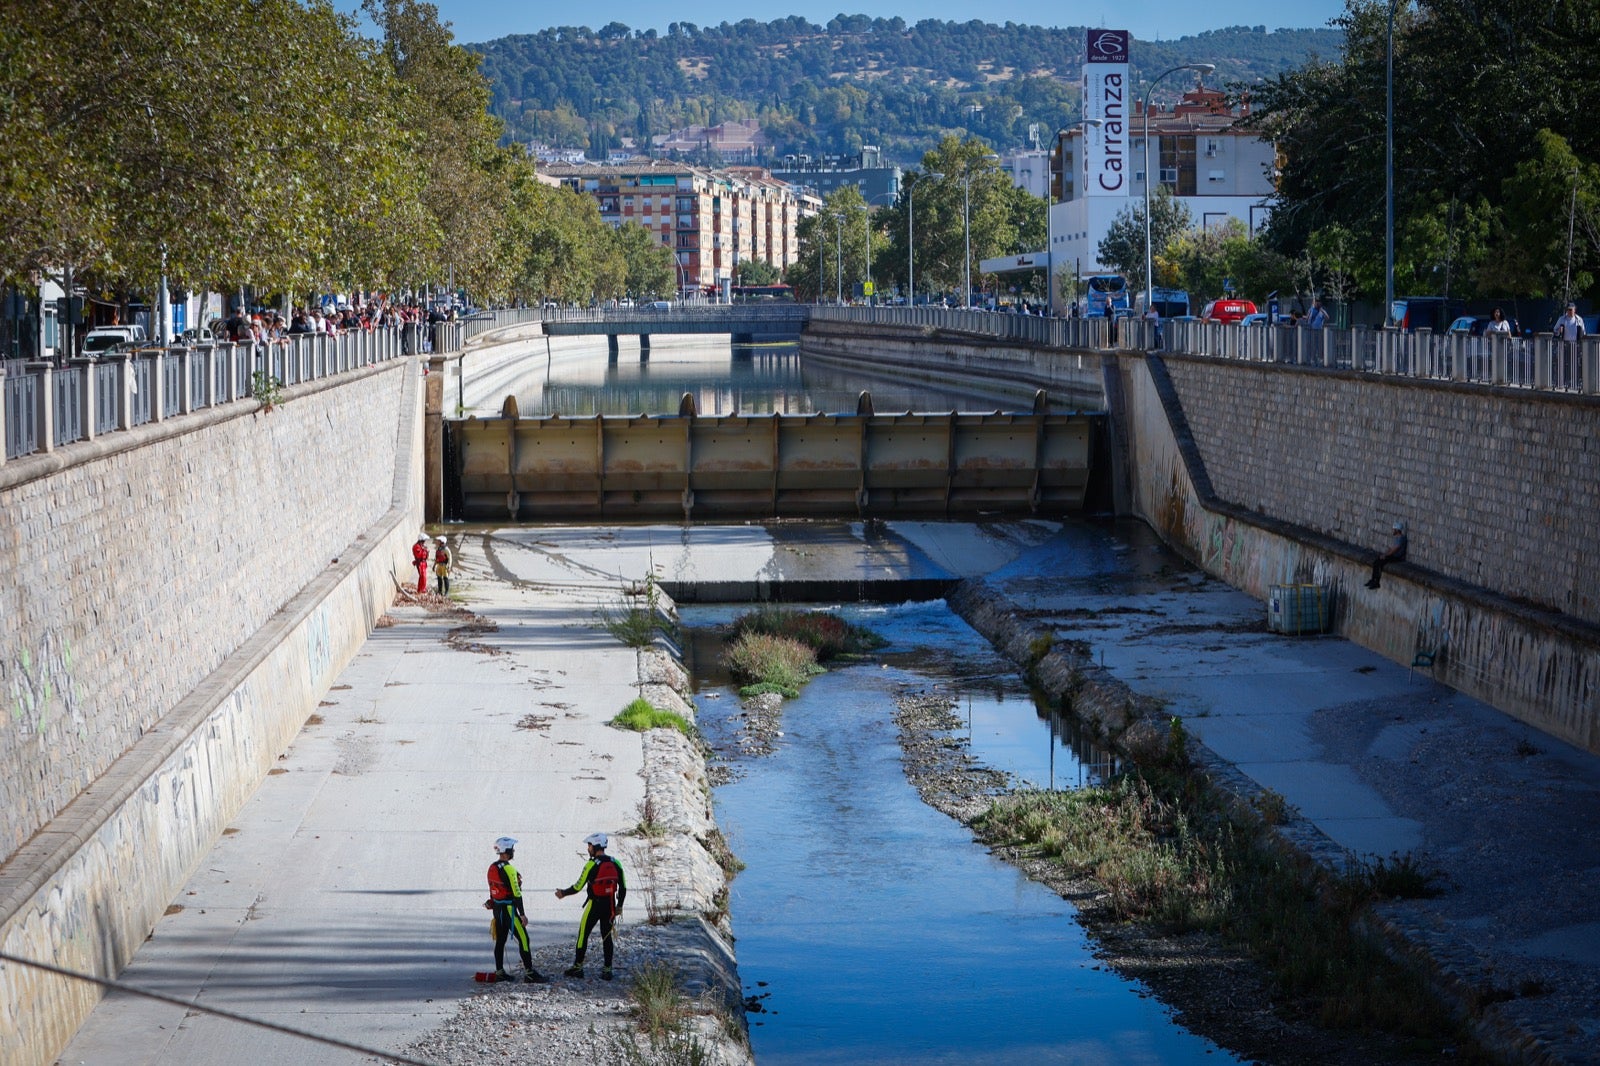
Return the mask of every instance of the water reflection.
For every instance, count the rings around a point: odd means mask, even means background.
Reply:
[[[486,403],[496,411],[505,393],[514,394],[523,415],[676,414],[683,393],[693,394],[699,412],[704,415],[854,413],[860,391],[870,390],[878,413],[913,411],[1031,411],[1033,390],[998,384],[944,387],[817,366],[803,361],[796,344],[733,346],[724,338],[654,337],[648,359],[642,359],[636,340],[624,337],[619,357],[611,361],[603,338],[563,344],[549,352],[530,346],[523,370]]]
[[[1100,967],[1069,903],[975,845],[967,829],[923,804],[904,776],[892,713],[896,692],[942,690],[957,701],[980,761],[1060,786],[1096,776],[1093,748],[1038,708],[1006,662],[940,603],[846,609],[893,641],[880,660],[833,670],[815,679],[784,711],[781,737],[772,756],[736,760],[742,773],[715,790],[718,823],[747,867],[732,884],[731,903],[742,980],[766,1011],[751,1015],[753,1047],[762,1065],[850,1063],[1186,1063],[1234,1061],[1221,1049],[1179,1027],[1140,986]],[[728,751],[741,722],[736,694],[717,685],[717,638],[704,627],[732,619],[732,608],[688,608],[683,610],[702,730],[719,750]]]

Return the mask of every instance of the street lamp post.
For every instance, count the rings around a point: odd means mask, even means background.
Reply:
[[[1146,284],[1145,314],[1148,314],[1153,302],[1153,261],[1151,211],[1151,193],[1152,183],[1150,169],[1150,100],[1151,92],[1157,83],[1170,74],[1183,70],[1197,71],[1202,77],[1216,69],[1214,64],[1200,63],[1178,65],[1164,71],[1151,80],[1144,94],[1143,102],[1144,166],[1144,213]]]
[[[914,307],[914,196],[917,183],[913,183],[907,187],[908,209],[907,216],[908,230],[908,305]],[[939,172],[928,171],[923,174],[924,179],[939,180],[945,176]]]
[[[875,301],[870,291],[872,279],[871,270],[871,228],[870,221],[871,209],[869,204],[860,204],[859,209],[863,212],[864,226],[864,233],[866,240],[864,251],[865,273],[865,285],[863,289],[863,293],[869,305]]]
[[[1387,325],[1394,326],[1393,309],[1395,299],[1393,273],[1394,246],[1393,135],[1393,33],[1395,10],[1398,0],[1389,0],[1387,13],[1386,76],[1385,169],[1385,294],[1384,317]]]
[[[842,232],[843,216],[835,213],[833,217],[836,224],[836,305],[842,305]]]
[[[964,244],[965,251],[963,265],[963,309],[970,309],[970,267],[971,253],[970,230],[970,185],[972,174],[969,168],[963,177],[963,210]]]

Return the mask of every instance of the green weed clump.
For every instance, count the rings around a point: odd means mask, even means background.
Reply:
[[[657,728],[672,728],[692,739],[695,735],[694,727],[677,712],[657,708],[642,698],[636,698],[608,723],[617,728],[643,732]]]
[[[1156,769],[1122,775],[1104,785],[1071,792],[1022,792],[998,799],[974,826],[988,842],[1021,847],[1055,861],[1070,876],[1091,879],[1107,890],[1106,902],[1113,919],[1150,921],[1177,932],[1203,931],[1248,948],[1273,976],[1280,994],[1307,1000],[1322,1024],[1342,1028],[1382,1030],[1414,1038],[1458,1039],[1454,1023],[1416,975],[1391,961],[1376,944],[1352,931],[1376,899],[1429,892],[1430,876],[1411,858],[1356,864],[1342,874],[1316,875],[1265,842],[1255,826],[1237,824],[1212,792],[1196,787],[1190,776]]]
[[[888,642],[870,629],[850,623],[829,612],[819,611],[794,611],[775,605],[764,605],[739,617],[733,627],[733,640],[753,634],[789,639],[812,649],[818,662],[826,662],[839,656],[860,655],[884,646]]]
[[[766,691],[776,691],[788,698],[796,697],[801,686],[823,670],[817,663],[817,654],[812,648],[793,639],[754,632],[748,632],[736,637],[728,646],[725,657],[731,674],[736,678],[751,683],[740,692],[745,697]]]

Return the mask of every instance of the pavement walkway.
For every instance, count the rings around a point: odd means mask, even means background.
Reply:
[[[864,582],[984,576],[1035,623],[1085,643],[1096,660],[1137,691],[1163,698],[1200,742],[1299,813],[1294,824],[1338,855],[1412,854],[1439,875],[1440,897],[1391,905],[1384,914],[1461,987],[1479,991],[1502,1048],[1524,1047],[1526,1062],[1600,1063],[1600,835],[1600,761],[1337,637],[1288,638],[1267,633],[1264,606],[1176,560],[1144,526],[1011,522],[986,525],[927,523],[790,523],[716,527],[527,527],[454,536],[463,600],[498,629],[450,633],[461,622],[398,609],[394,626],[377,630],[263,788],[208,857],[122,978],[131,983],[385,1048],[397,1048],[437,1025],[471,989],[470,972],[491,966],[482,897],[494,837],[517,836],[540,961],[565,955],[577,912],[547,891],[577,875],[582,835],[636,824],[642,791],[640,739],[603,725],[634,695],[635,656],[594,625],[595,609],[650,572],[666,582],[779,582],[838,575]],[[115,994],[99,1006],[60,1061],[75,1064],[351,1063],[355,1057]]]

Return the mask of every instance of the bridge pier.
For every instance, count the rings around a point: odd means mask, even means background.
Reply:
[[[614,364],[618,361],[619,355],[619,338],[617,334],[613,333],[607,335],[608,362]]]
[[[640,352],[640,363],[648,362],[650,353],[650,334],[639,334]]]

